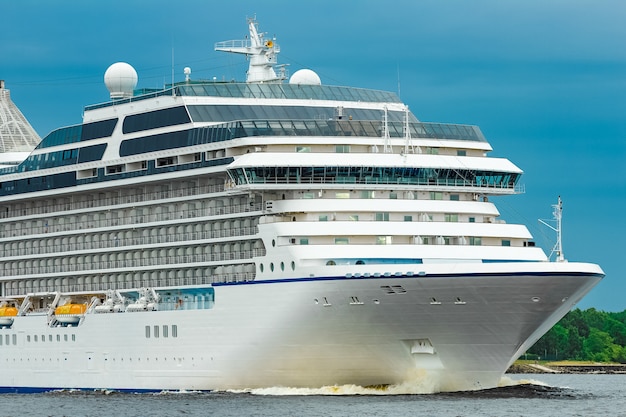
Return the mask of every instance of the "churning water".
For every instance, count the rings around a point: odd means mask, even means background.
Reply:
[[[0,395],[0,416],[114,416],[118,417],[133,416],[169,417],[178,416],[436,416],[626,416],[626,375],[508,375],[503,379],[500,387],[487,390],[453,393],[429,393],[427,384],[417,385],[407,384],[385,387],[334,386],[311,389],[282,388],[278,387],[227,392],[194,393],[126,394],[111,392],[53,392],[44,394]]]

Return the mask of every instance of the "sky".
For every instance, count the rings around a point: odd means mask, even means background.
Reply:
[[[626,4],[624,0],[419,0],[355,1],[319,0],[306,2],[267,0],[262,2],[242,1],[82,0],[4,0],[0,30],[0,79],[4,79],[15,103],[42,137],[59,127],[80,123],[84,106],[109,100],[102,76],[110,64],[120,61],[131,63],[138,72],[140,88],[159,88],[173,79],[182,81],[184,66],[192,69],[191,79],[245,79],[247,64],[242,56],[213,51],[214,42],[243,38],[247,34],[246,17],[257,16],[261,29],[281,45],[279,62],[287,64],[290,74],[303,67],[317,71],[323,83],[395,91],[421,121],[478,125],[494,149],[490,156],[507,157],[523,170],[524,194],[494,199],[506,222],[527,224],[538,245],[549,253],[556,236],[537,219],[550,219],[559,194],[563,200],[563,247],[567,260],[599,263],[607,275],[577,306],[608,311],[626,310],[626,274],[622,262],[626,257]]]

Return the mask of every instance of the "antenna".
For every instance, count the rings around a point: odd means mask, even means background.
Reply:
[[[174,48],[172,44],[171,57],[171,62],[172,60],[171,67],[171,82],[172,92],[172,96],[175,96],[174,79]]]
[[[540,222],[549,228],[556,232],[557,236],[556,238],[556,242],[550,254],[549,258],[551,258],[553,254],[556,254],[556,262],[564,262],[565,260],[562,247],[562,201],[559,195],[557,204],[552,205],[553,209],[553,219],[552,221],[556,223],[556,227],[549,224],[546,221],[539,219],[539,223]]]
[[[408,106],[405,105],[405,109],[404,132],[404,136],[405,142],[404,153],[405,155],[409,153],[409,151],[414,154],[414,149],[413,147],[410,128],[409,119],[409,110]]]
[[[393,150],[390,143],[390,134],[388,124],[388,109],[386,105],[384,106],[383,121],[383,137],[384,143],[383,152],[386,153],[393,153]]]
[[[400,74],[399,63],[397,63],[397,81],[398,97],[401,97],[400,90],[401,92],[400,85]]]

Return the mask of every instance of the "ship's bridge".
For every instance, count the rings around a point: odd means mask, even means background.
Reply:
[[[367,154],[290,154],[288,160],[277,153],[250,153],[242,156],[229,165],[228,171],[235,184],[239,186],[264,186],[291,184],[309,187],[313,184],[337,184],[344,187],[348,184],[361,185],[392,185],[397,188],[404,186],[451,187],[467,187],[481,193],[510,194],[515,192],[516,184],[522,173],[518,167],[506,159],[465,157],[462,162],[456,156],[409,154],[411,155],[381,154],[374,160]]]

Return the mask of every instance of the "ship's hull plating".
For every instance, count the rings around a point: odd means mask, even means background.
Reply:
[[[78,327],[48,327],[46,315],[16,317],[12,329],[0,329],[0,335],[6,342],[0,351],[3,371],[1,391],[35,391],[53,389],[109,389],[139,391],[240,389],[271,386],[300,387],[351,384],[363,385],[395,384],[427,378],[434,392],[488,388],[496,386],[509,365],[557,321],[602,278],[601,270],[588,272],[574,274],[552,273],[415,276],[368,278],[325,278],[223,285],[216,287],[214,308],[129,313],[87,314]]]

